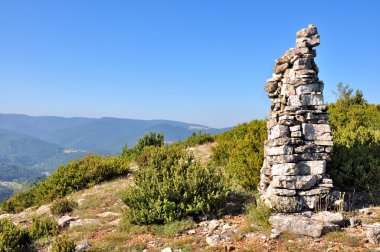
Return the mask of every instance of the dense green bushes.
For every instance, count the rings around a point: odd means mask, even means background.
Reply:
[[[46,238],[48,239],[58,234],[58,225],[56,221],[47,217],[43,218],[39,217],[34,217],[30,226],[24,229],[17,226],[13,224],[10,220],[6,219],[0,220],[0,252],[12,252],[31,251],[35,251],[31,249],[34,248],[36,243],[39,239]]]
[[[58,223],[54,220],[50,218],[46,217],[44,218],[38,217],[34,217],[31,224],[28,229],[30,235],[32,239],[37,240],[35,239],[46,238],[51,237],[57,235],[58,231]]]
[[[338,99],[335,103],[329,104],[330,123],[334,140],[334,151],[331,162],[328,165],[328,173],[331,174],[335,184],[346,190],[367,191],[375,191],[380,189],[380,106],[367,103],[360,91],[353,92],[353,90],[341,84],[338,87]]]
[[[103,157],[92,155],[70,162],[65,166],[60,167],[52,174],[48,177],[32,187],[28,190],[19,192],[17,193],[9,199],[3,202],[1,206],[2,210],[13,213],[21,211],[28,207],[45,203],[61,198],[75,191],[92,186],[101,182],[109,180],[113,178],[127,174],[129,172],[128,163],[126,160],[120,157],[113,156],[109,157]]]
[[[134,175],[135,186],[128,188],[122,198],[124,202],[128,207],[126,213],[126,217],[129,222],[136,224],[166,223],[183,218],[189,215],[193,216],[214,211],[224,204],[228,194],[228,188],[225,180],[219,171],[210,167],[202,167],[199,163],[194,161],[193,157],[187,154],[185,150],[179,146],[163,147],[157,147],[145,148],[138,161],[140,168]]]
[[[217,145],[214,150],[213,159],[216,164],[224,167],[226,174],[234,181],[246,189],[256,189],[260,178],[260,170],[262,165],[264,153],[263,152],[264,142],[267,136],[266,129],[266,120],[255,120],[248,123],[241,124],[229,131],[223,133],[216,137]]]
[[[164,135],[162,134],[157,134],[153,132],[149,132],[151,133],[145,135],[141,138],[140,138],[135,146],[129,149],[127,145],[124,146],[122,150],[122,156],[129,159],[133,159],[137,157],[143,150],[144,148],[149,146],[160,147],[164,145]]]
[[[50,208],[52,214],[59,215],[63,215],[71,212],[79,205],[75,202],[67,199],[58,199],[57,201],[53,202]]]
[[[188,146],[193,146],[202,145],[207,143],[211,143],[215,141],[215,137],[213,136],[209,133],[203,133],[199,132],[198,134],[194,132],[193,133],[193,134],[184,141],[185,145]]]
[[[54,252],[75,252],[75,243],[66,236],[59,236],[58,238],[57,236],[53,243],[51,251]]]
[[[26,230],[20,228],[15,225],[10,221],[7,219],[1,219],[0,222],[0,252],[17,252],[26,251],[26,250],[32,242],[31,238]]]

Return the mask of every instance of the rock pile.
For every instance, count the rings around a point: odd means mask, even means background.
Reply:
[[[318,79],[318,68],[314,60],[316,52],[313,48],[320,44],[320,38],[317,29],[313,24],[307,28],[299,30],[296,34],[296,48],[291,48],[275,61],[274,72],[272,78],[268,79],[265,88],[272,103],[269,120],[267,124],[268,138],[265,142],[265,157],[263,166],[261,170],[261,178],[259,189],[263,196],[264,202],[279,212],[289,213],[315,209],[328,194],[333,185],[331,180],[325,172],[326,168],[326,161],[330,159],[333,141],[328,120],[327,108],[323,100],[323,91],[324,83]]]

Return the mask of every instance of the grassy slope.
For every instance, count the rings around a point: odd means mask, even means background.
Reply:
[[[183,222],[178,222],[171,225],[161,226],[129,226],[123,231],[119,231],[118,227],[120,223],[124,206],[119,197],[125,188],[133,183],[133,176],[129,176],[100,184],[88,189],[77,192],[67,197],[80,203],[79,207],[71,215],[81,218],[83,224],[62,231],[76,241],[77,244],[85,242],[92,244],[89,251],[141,251],[146,248],[148,243],[156,243],[155,247],[148,251],[158,251],[165,247],[179,248],[183,251],[224,251],[224,246],[208,247],[205,235],[200,234],[202,227],[195,227],[196,235],[190,235],[185,232],[180,235],[175,235],[180,231],[192,228],[197,224],[191,221]],[[348,228],[341,232],[334,232],[320,239],[315,239],[307,237],[300,237],[284,233],[279,240],[268,240],[268,229],[257,228],[250,220],[247,215],[242,214],[234,216],[225,216],[222,220],[226,223],[235,224],[239,227],[237,233],[230,237],[233,245],[237,251],[326,251],[330,249],[334,251],[369,251],[368,247],[375,247],[363,241],[364,234],[362,228]],[[33,215],[50,215],[50,211],[44,207],[37,209],[29,209],[17,215],[10,216],[11,220],[26,226],[31,220]],[[364,220],[368,223],[380,221],[380,208],[374,208],[373,213],[365,216]],[[202,158],[207,157],[210,151],[210,144],[193,149]],[[104,217],[98,214],[111,212],[114,214]],[[252,234],[249,240],[243,238],[243,234]],[[47,246],[40,249],[47,252]],[[204,149],[206,155],[201,155]]]

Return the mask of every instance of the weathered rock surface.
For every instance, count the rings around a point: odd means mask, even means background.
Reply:
[[[338,213],[335,213],[327,211],[323,211],[315,214],[310,218],[313,220],[315,220],[321,222],[330,223],[335,224],[341,226],[344,224],[344,219],[342,214],[337,212]]]
[[[267,80],[265,87],[272,104],[269,119],[267,125],[268,138],[265,142],[264,151],[265,158],[261,172],[259,189],[266,204],[280,212],[296,212],[314,209],[320,198],[325,198],[333,186],[332,180],[326,181],[326,161],[330,160],[333,142],[331,131],[328,121],[327,107],[324,103],[323,94],[324,83],[318,79],[319,70],[314,60],[317,52],[312,48],[320,45],[320,39],[317,28],[312,24],[305,28],[296,33],[296,48],[291,48],[275,61],[272,78]]]
[[[217,245],[221,240],[220,235],[213,235],[206,237],[206,241],[208,245],[213,246]]]
[[[368,239],[370,243],[379,244],[380,242],[380,223],[376,223],[372,225],[367,225],[366,228],[366,234]]]
[[[312,217],[310,218],[306,216],[301,215],[297,215],[277,214],[278,215],[271,216],[269,220],[270,223],[273,228],[281,232],[288,232],[296,234],[309,236],[317,238],[330,231],[337,230],[340,228],[339,225],[329,222],[322,221],[318,219]]]
[[[58,226],[62,228],[69,226],[70,222],[73,221],[80,219],[78,217],[74,217],[65,215],[65,216],[60,217],[58,220]]]

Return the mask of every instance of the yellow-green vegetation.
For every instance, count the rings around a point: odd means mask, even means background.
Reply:
[[[29,247],[32,241],[29,234],[26,230],[20,228],[15,225],[10,221],[7,219],[1,219],[0,222],[0,252],[17,252],[26,251]]]
[[[248,123],[239,124],[239,125],[231,130],[218,135],[216,138],[217,145],[214,151],[213,159],[216,164],[223,167],[226,173],[232,180],[246,189],[252,190],[256,189],[260,178],[260,170],[262,166],[264,153],[263,150],[265,140],[267,136],[266,129],[266,120],[255,120]]]
[[[247,221],[250,225],[250,226],[253,230],[252,231],[260,230],[261,231],[266,231],[270,230],[270,226],[269,219],[272,213],[272,209],[271,209],[266,205],[257,201],[257,202],[249,204],[247,207],[246,211],[246,215]]]
[[[151,233],[155,235],[167,237],[173,237],[177,235],[177,234],[190,229],[196,226],[194,222],[189,220],[183,220],[179,221],[174,221],[170,223],[163,225],[152,225],[150,228]]]
[[[122,156],[127,158],[131,160],[131,159],[135,159],[143,150],[144,148],[148,146],[159,147],[164,146],[164,135],[162,134],[157,134],[153,132],[149,132],[151,133],[145,135],[141,138],[138,141],[134,147],[130,148],[126,145],[123,147],[122,152]]]
[[[143,225],[143,226],[131,224],[128,219],[124,219],[122,223],[119,226],[119,230],[125,234],[129,236],[139,234],[149,234],[156,235],[162,237],[170,238],[174,237],[178,234],[184,232],[182,231],[188,230],[196,226],[195,221],[185,220],[177,220],[166,224],[156,225],[158,224],[147,225]]]
[[[226,202],[229,192],[227,183],[220,170],[216,168],[209,166],[204,167],[182,148],[179,146],[164,146],[162,147],[156,147],[144,148],[143,152],[137,159],[140,168],[134,175],[135,186],[128,188],[122,198],[124,202],[128,207],[126,214],[127,220],[135,224],[155,224],[168,223],[175,220],[179,220],[189,215],[194,216],[219,210]]]
[[[330,123],[334,140],[334,153],[331,161],[328,165],[328,173],[331,174],[335,184],[347,190],[366,191],[376,191],[380,189],[380,105],[368,104],[359,90],[355,92],[346,85],[338,84],[338,98],[336,102],[328,105],[330,118]]]
[[[28,228],[22,228],[13,224],[10,220],[6,219],[0,220],[0,252],[21,251],[34,251],[34,249],[49,242],[52,237],[58,235],[58,225],[56,221],[48,217],[34,217],[31,223]]]
[[[363,237],[352,236],[343,231],[334,231],[326,234],[324,237],[325,240],[330,241],[336,243],[341,243],[345,245],[354,247],[360,245],[361,240]]]
[[[210,134],[211,133],[206,133],[198,132],[198,134],[194,132],[192,132],[194,133],[183,142],[187,147],[191,146],[195,146],[202,145],[207,143],[211,143],[215,141],[215,137]]]
[[[72,212],[77,206],[78,204],[75,202],[74,201],[63,198],[64,199],[59,199],[54,202],[53,203],[50,208],[52,214],[59,215],[64,215],[64,214]]]
[[[17,193],[7,200],[2,203],[1,207],[3,211],[12,213],[19,212],[28,207],[47,203],[65,196],[75,191],[92,186],[101,182],[113,179],[113,178],[128,174],[129,170],[128,162],[124,158],[116,156],[104,157],[90,155],[83,158],[70,162],[65,166],[60,167],[52,174],[45,179],[36,184],[29,189]]]
[[[31,224],[28,229],[30,235],[32,239],[36,240],[37,239],[51,237],[57,235],[58,231],[58,223],[54,220],[48,217],[40,218],[42,217],[34,217]]]
[[[54,240],[53,245],[51,251],[54,252],[74,252],[75,250],[75,243],[66,236],[59,236]]]

